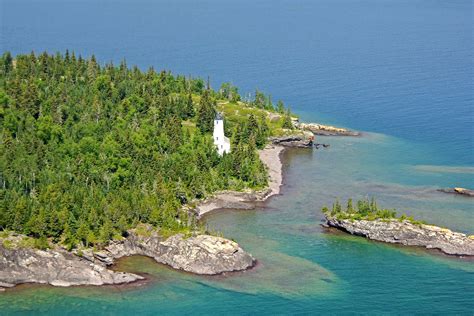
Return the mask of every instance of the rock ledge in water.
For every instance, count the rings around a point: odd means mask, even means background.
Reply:
[[[93,252],[91,248],[71,253],[59,247],[54,249],[42,250],[30,248],[12,247],[12,238],[20,240],[25,236],[17,235],[9,237],[9,247],[6,247],[0,238],[0,290],[22,283],[38,283],[64,287],[76,285],[99,285],[128,283],[143,279],[143,277],[132,273],[118,272],[106,268],[117,259],[124,256],[141,255],[152,257],[156,261],[170,266],[177,269],[193,273],[211,275],[248,269],[255,264],[255,259],[247,253],[236,243],[224,238],[207,235],[197,235],[187,238],[181,234],[174,235],[166,239],[150,228],[147,232],[147,236],[139,236],[132,229],[127,237],[120,241],[111,241],[106,248],[98,252]]]
[[[159,235],[153,234],[148,237],[143,237],[132,233],[124,241],[112,242],[104,249],[108,257],[114,259],[124,256],[137,255],[142,255],[154,258],[157,262],[165,264],[177,269],[197,274],[214,275],[229,272],[246,270],[255,264],[255,259],[249,254],[244,251],[237,243],[227,239],[219,237],[207,235],[198,235],[186,238],[183,234],[178,234],[163,240]]]
[[[344,219],[340,220],[326,215],[326,225],[349,233],[354,235],[361,236],[374,240],[390,243],[396,243],[411,246],[419,246],[431,249],[438,249],[444,253],[449,255],[464,256],[474,256],[474,236],[467,236],[464,234],[452,231],[448,229],[424,224],[416,225],[407,220],[401,221],[397,219],[385,220],[356,220]]]
[[[303,148],[311,148],[313,145],[313,141],[312,139],[308,139],[303,135],[288,135],[290,136],[275,137],[271,137],[270,140],[271,141],[273,145],[278,145],[286,147]]]
[[[450,193],[457,194],[469,197],[474,197],[474,190],[473,190],[457,187],[454,188],[438,189],[438,191],[446,193]]]
[[[0,287],[4,288],[24,283],[38,283],[64,287],[76,285],[99,285],[129,283],[134,281],[143,279],[143,277],[132,273],[116,272],[108,269],[103,265],[94,263],[61,249],[37,250],[39,249],[25,248],[9,249],[0,244]]]

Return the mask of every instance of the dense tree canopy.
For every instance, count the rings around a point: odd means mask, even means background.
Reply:
[[[216,111],[216,98],[221,96],[234,100],[240,100],[236,87],[224,86],[219,93],[212,90],[202,80],[173,75],[165,71],[158,73],[152,68],[145,72],[135,67],[129,68],[125,61],[116,66],[112,64],[100,65],[92,55],[88,60],[67,51],[64,55],[34,54],[12,56],[7,52],[0,58],[0,172],[0,229],[14,230],[38,238],[51,238],[68,246],[101,244],[140,223],[148,223],[170,230],[186,229],[193,222],[182,209],[182,205],[220,189],[262,188],[267,182],[267,173],[256,152],[257,147],[262,147],[268,135],[268,128],[263,121],[254,117],[247,118],[244,126],[235,126],[230,132],[233,136],[232,153],[219,157],[211,137],[212,121]],[[268,106],[268,99],[258,99],[258,106]]]

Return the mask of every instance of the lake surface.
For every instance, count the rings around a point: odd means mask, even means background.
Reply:
[[[285,183],[282,196],[273,197],[263,208],[253,211],[229,211],[212,214],[205,219],[208,225],[235,239],[259,260],[258,267],[250,271],[223,277],[200,277],[173,271],[146,258],[135,257],[120,261],[120,269],[147,273],[151,281],[147,284],[123,287],[61,289],[44,286],[25,286],[0,295],[0,313],[75,314],[173,314],[194,313],[232,314],[325,313],[454,314],[471,315],[474,308],[474,263],[420,250],[387,245],[328,231],[319,226],[322,215],[319,208],[337,198],[376,196],[380,205],[391,207],[439,225],[470,234],[474,234],[474,203],[471,199],[436,192],[436,188],[458,186],[474,188],[473,1],[399,0],[245,1],[189,0],[167,1],[66,1],[0,0],[1,21],[0,48],[15,53],[73,50],[83,55],[95,54],[99,60],[118,62],[125,57],[129,65],[170,69],[175,73],[209,77],[214,86],[229,80],[248,93],[258,88],[272,94],[274,100],[283,99],[303,120],[342,125],[367,132],[363,138],[318,138],[319,142],[332,144],[328,149],[287,151],[284,155]]]

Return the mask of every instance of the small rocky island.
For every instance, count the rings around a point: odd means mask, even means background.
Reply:
[[[468,236],[462,233],[454,232],[448,229],[424,223],[413,219],[404,215],[397,217],[394,210],[379,209],[374,201],[358,201],[357,205],[357,209],[352,206],[352,201],[349,199],[347,208],[344,211],[338,202],[334,204],[331,211],[326,207],[322,210],[325,216],[325,221],[324,226],[335,228],[353,235],[365,237],[369,239],[389,243],[394,243],[403,245],[424,247],[428,249],[437,249],[446,254],[458,256],[474,256],[474,235]]]
[[[39,283],[57,286],[90,285],[99,285],[128,283],[143,279],[140,275],[114,271],[106,268],[114,264],[115,260],[125,256],[142,255],[153,258],[156,262],[168,265],[176,269],[203,275],[213,275],[235,271],[241,271],[252,267],[255,263],[255,259],[247,253],[235,242],[219,237],[201,234],[186,236],[182,234],[177,234],[167,238],[162,237],[157,230],[147,224],[136,229],[130,230],[126,238],[110,241],[108,245],[99,251],[91,248],[75,250],[71,252],[57,245],[50,249],[40,250],[28,245],[30,238],[23,235],[12,233],[0,239],[0,290],[24,283]]]

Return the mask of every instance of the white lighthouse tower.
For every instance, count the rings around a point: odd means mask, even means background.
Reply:
[[[214,128],[213,135],[214,143],[217,147],[218,153],[222,156],[224,152],[229,154],[230,150],[230,141],[224,134],[224,121],[223,117],[221,113],[217,113],[215,118],[214,121]]]

